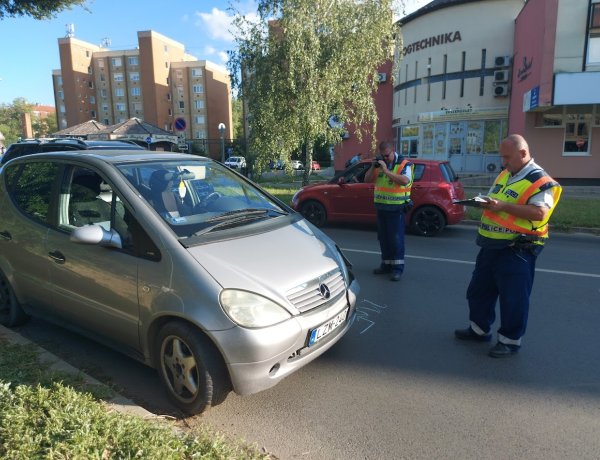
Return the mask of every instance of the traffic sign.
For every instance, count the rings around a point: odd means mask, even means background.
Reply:
[[[153,142],[153,138],[151,136],[147,136],[149,137],[146,137],[145,142],[149,144]]]
[[[176,130],[181,131],[185,130],[186,128],[186,122],[184,118],[178,117],[180,118],[175,119],[174,126]]]

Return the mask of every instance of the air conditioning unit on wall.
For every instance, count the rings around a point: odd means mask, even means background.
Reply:
[[[493,89],[494,97],[504,97],[508,96],[508,84],[504,83],[500,84],[495,84]]]
[[[505,67],[510,65],[510,57],[508,56],[496,56],[494,60],[494,66],[497,67]]]
[[[499,83],[502,82],[508,82],[509,78],[509,71],[507,70],[499,70],[494,72],[494,81]]]

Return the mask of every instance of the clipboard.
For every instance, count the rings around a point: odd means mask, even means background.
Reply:
[[[478,207],[482,207],[482,204],[488,202],[491,198],[487,196],[483,195],[480,195],[469,199],[461,200],[456,200],[452,202],[455,204],[463,205],[465,206]]]

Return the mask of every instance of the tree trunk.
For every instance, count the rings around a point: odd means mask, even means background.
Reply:
[[[302,186],[308,185],[309,183],[310,174],[312,173],[312,169],[313,147],[313,143],[309,141],[306,143],[305,150],[305,160],[304,169],[303,173]]]

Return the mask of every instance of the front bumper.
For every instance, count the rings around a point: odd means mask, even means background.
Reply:
[[[280,324],[266,328],[256,329],[247,329],[239,327],[223,331],[213,332],[213,338],[219,344],[229,371],[234,391],[241,395],[253,394],[267,389],[275,385],[284,378],[315,359],[337,343],[353,324],[356,314],[356,301],[360,287],[357,281],[353,280],[345,295],[332,305],[306,312]],[[346,308],[349,309],[345,323],[311,347],[307,347],[309,331],[332,319]]]

